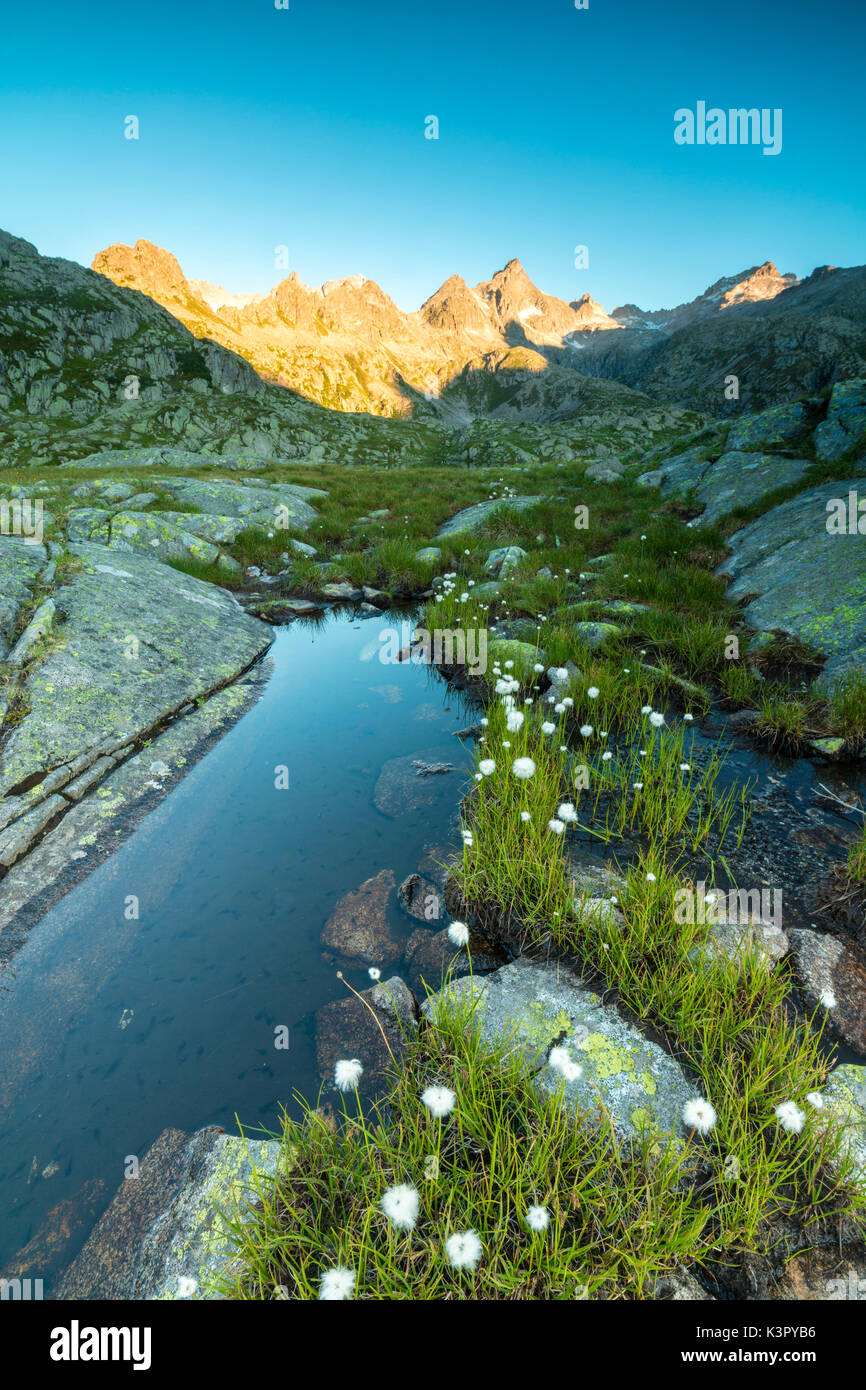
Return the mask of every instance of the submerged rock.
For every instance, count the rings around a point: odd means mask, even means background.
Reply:
[[[384,869],[341,898],[324,927],[321,936],[322,945],[327,950],[346,958],[361,961],[368,965],[380,966],[396,960],[402,954],[403,944],[395,935],[388,920],[387,912],[395,885],[395,878],[391,869]]]

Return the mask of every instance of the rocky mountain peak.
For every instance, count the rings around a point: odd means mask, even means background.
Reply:
[[[124,244],[114,244],[97,253],[92,262],[92,269],[106,276],[119,285],[128,285],[141,290],[159,300],[165,297],[188,297],[192,292],[178,261],[173,254],[145,239],[138,239],[132,247]]]

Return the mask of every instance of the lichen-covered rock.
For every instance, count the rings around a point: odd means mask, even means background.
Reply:
[[[5,748],[0,784],[2,795],[23,779],[70,762],[96,745],[113,742],[117,747],[148,731],[182,706],[231,682],[267,648],[273,638],[270,629],[245,613],[231,595],[141,555],[108,553],[103,546],[84,543],[70,547],[81,567],[57,590],[54,602],[64,641],[28,670],[25,689],[30,711],[10,732]]]
[[[853,450],[860,456],[859,451],[866,451],[866,380],[850,380],[838,383],[833,387],[825,421],[819,425],[815,432],[815,450],[819,459],[834,462]]]
[[[799,481],[811,466],[809,459],[791,459],[782,455],[732,451],[722,455],[707,471],[690,493],[691,500],[704,506],[704,512],[690,524],[695,527],[709,525],[736,509],[749,506],[773,491]]]
[[[0,537],[0,659],[4,659],[14,640],[17,616],[23,604],[28,601],[48,562],[48,553],[42,543],[32,544],[22,537]]]
[[[95,1300],[207,1299],[220,1298],[216,1279],[230,1268],[237,1254],[228,1223],[233,1219],[246,1223],[258,1198],[255,1185],[274,1181],[282,1151],[276,1141],[242,1139],[212,1127],[188,1135],[176,1130],[164,1130],[145,1155],[136,1178],[127,1178],[56,1289],[61,1300]]]
[[[544,656],[532,643],[515,639],[497,637],[488,643],[488,673],[496,663],[501,666],[504,675],[511,675],[520,680],[527,680],[535,675],[533,670],[535,663],[543,664]],[[505,668],[508,661],[513,663],[512,667]]]
[[[733,578],[727,594],[731,600],[758,594],[741,612],[754,629],[784,631],[828,656],[824,671],[831,686],[853,665],[866,665],[866,567],[861,560],[863,537],[857,534],[827,532],[828,502],[847,498],[850,489],[866,497],[866,476],[822,484],[782,503],[731,536],[727,542],[733,553],[716,571]]]
[[[443,537],[462,532],[474,532],[480,530],[495,512],[501,509],[506,509],[519,512],[537,505],[543,499],[536,495],[527,495],[487,500],[462,509],[440,526],[437,531],[437,538]]]
[[[523,958],[479,980],[462,979],[447,987],[459,998],[471,994],[477,1003],[473,1017],[484,1039],[493,1043],[512,1038],[511,1044],[533,1071],[535,1084],[552,1093],[562,1084],[562,1074],[548,1064],[551,1047],[561,1044],[583,1069],[580,1078],[565,1083],[565,1103],[586,1110],[602,1105],[620,1138],[629,1140],[641,1133],[683,1133],[681,1116],[682,1106],[699,1092],[676,1061],[622,1018],[614,1006],[608,1005],[561,967],[540,966]],[[432,1002],[426,1001],[421,1010],[429,1015]]]
[[[726,443],[726,448],[733,451],[774,449],[786,447],[801,439],[808,428],[810,417],[809,407],[804,402],[792,402],[772,407],[762,412],[735,420],[731,426]]]
[[[491,550],[485,563],[484,571],[494,579],[503,579],[515,571],[528,553],[518,545],[510,545]]]
[[[580,643],[591,651],[600,650],[622,633],[623,629],[616,623],[584,621],[575,623],[573,629],[574,636]]]

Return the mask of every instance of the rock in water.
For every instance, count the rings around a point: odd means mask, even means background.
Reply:
[[[395,877],[391,869],[385,869],[340,899],[322,931],[321,941],[325,949],[346,958],[361,961],[368,965],[382,966],[391,962],[401,956],[403,944],[394,934],[388,920],[387,911],[395,883]]]

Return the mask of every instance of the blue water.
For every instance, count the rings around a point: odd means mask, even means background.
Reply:
[[[35,925],[6,975],[0,998],[0,1270],[32,1239],[26,1274],[47,1280],[74,1255],[123,1178],[126,1155],[141,1156],[165,1126],[189,1130],[210,1124],[278,1129],[279,1110],[297,1090],[314,1100],[319,1087],[312,1020],[319,1006],[347,994],[320,945],[320,932],[339,898],[382,869],[392,869],[397,882],[416,869],[426,850],[460,843],[455,819],[470,760],[453,733],[473,718],[460,697],[425,666],[379,664],[377,634],[400,620],[389,616],[360,622],[338,614],[316,628],[295,623],[278,631],[269,655],[275,666],[262,696],[111,856]],[[407,754],[455,763],[455,773],[424,779],[427,805],[389,818],[375,808],[374,789],[384,763]],[[365,968],[342,965],[348,980],[358,989],[371,984]],[[290,1049],[274,1049],[274,1030],[281,1024],[290,1029]],[[139,897],[139,920],[125,920],[124,903],[131,893]],[[419,925],[394,908],[399,929],[407,936]],[[275,789],[275,768],[288,768],[289,790]]]

